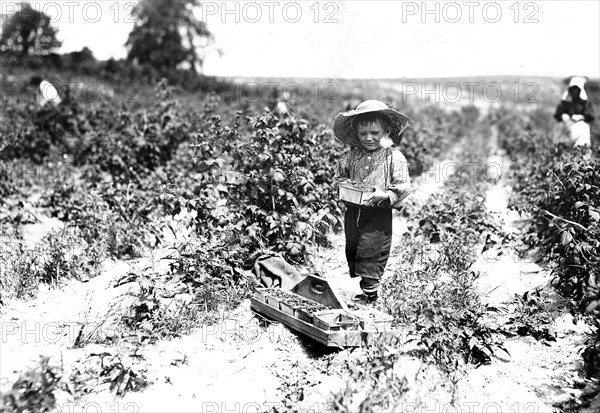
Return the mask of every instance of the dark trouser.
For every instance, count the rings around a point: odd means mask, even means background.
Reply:
[[[376,294],[390,254],[392,235],[392,210],[380,208],[360,208],[352,206],[348,206],[345,216],[346,256],[351,277],[361,277],[360,287],[367,296]]]

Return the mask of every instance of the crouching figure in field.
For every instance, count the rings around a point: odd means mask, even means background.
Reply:
[[[557,107],[554,117],[558,122],[562,121],[568,130],[568,134],[574,146],[591,146],[590,135],[590,124],[594,119],[593,112],[585,91],[585,78],[581,77],[573,77],[570,82],[568,90],[564,92],[561,101]]]

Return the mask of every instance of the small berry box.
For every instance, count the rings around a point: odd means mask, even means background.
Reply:
[[[347,311],[338,309],[333,309],[331,310],[327,310],[319,311],[314,313],[314,322],[315,326],[323,330],[358,330],[359,326],[359,320],[357,318]]]
[[[365,200],[366,196],[375,190],[370,186],[358,186],[345,183],[340,183],[338,187],[338,196],[339,200],[343,201],[357,205],[365,205]]]
[[[393,318],[392,316],[382,312],[375,309],[364,309],[352,311],[352,314],[359,319],[361,329],[366,330],[387,331],[392,329],[392,324]]]

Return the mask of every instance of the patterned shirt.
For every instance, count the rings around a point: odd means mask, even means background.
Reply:
[[[377,186],[388,193],[390,201],[391,208],[400,208],[402,202],[408,195],[410,191],[410,180],[408,172],[408,165],[405,157],[398,148],[382,148],[373,151],[368,151],[362,148],[354,148],[342,156],[339,162],[336,178],[338,183],[351,181],[357,183],[365,183],[373,186]]]

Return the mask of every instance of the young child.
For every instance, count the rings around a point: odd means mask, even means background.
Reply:
[[[336,178],[338,183],[344,182],[372,186],[375,190],[366,197],[364,206],[347,203],[344,223],[346,242],[346,254],[351,278],[360,277],[360,287],[364,293],[354,298],[367,303],[376,301],[380,282],[390,254],[392,235],[392,208],[399,208],[410,191],[410,183],[406,158],[394,144],[399,144],[403,132],[410,124],[411,120],[406,116],[390,108],[382,102],[374,100],[363,101],[355,110],[338,114],[335,119],[334,132],[338,139],[353,148],[340,159]]]

